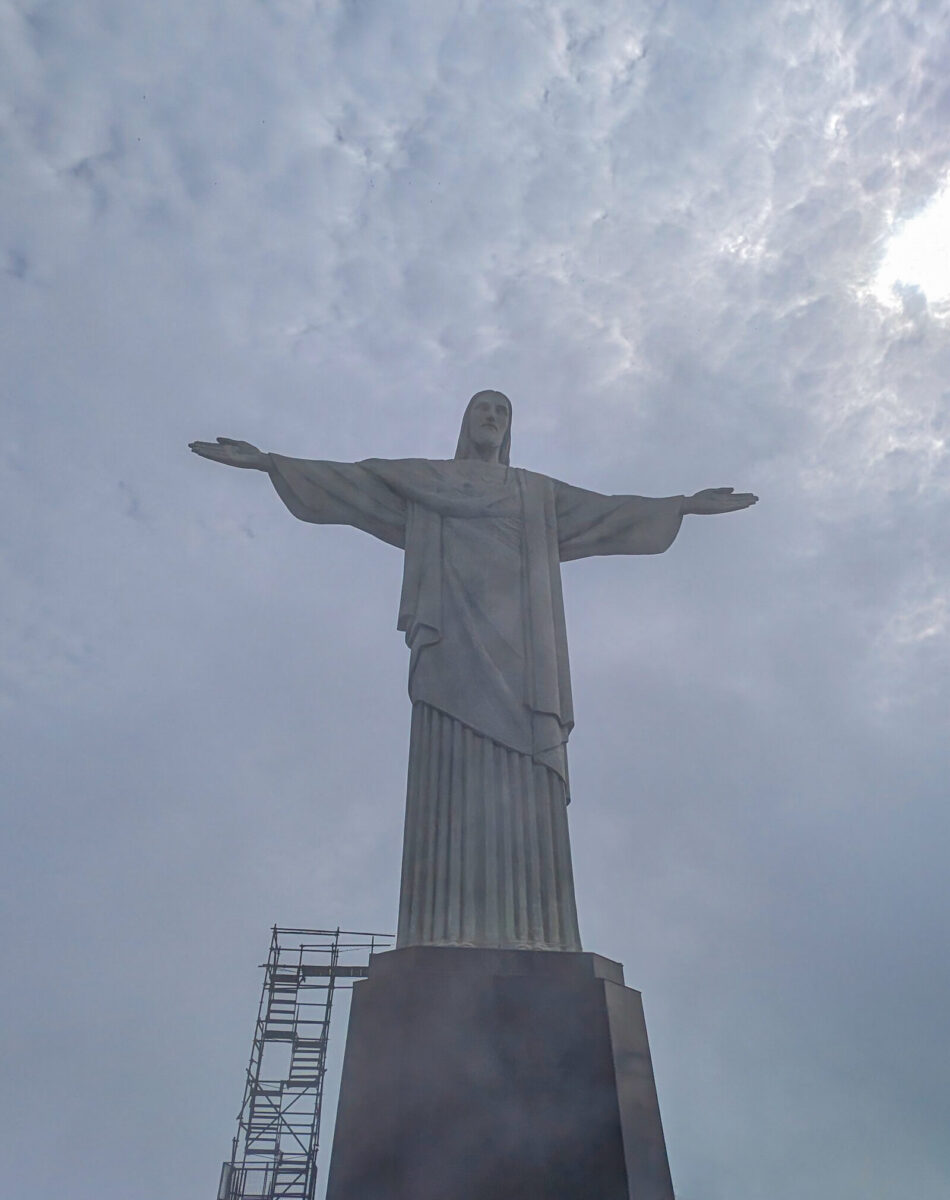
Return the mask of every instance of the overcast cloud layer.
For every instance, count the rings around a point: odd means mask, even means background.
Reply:
[[[578,725],[572,743],[572,831],[584,945],[624,962],[628,981],[643,991],[677,1196],[687,1200],[942,1200],[950,1193],[947,924],[950,509],[947,443],[950,313],[912,286],[882,305],[870,291],[890,235],[939,192],[950,166],[950,15],[946,2],[556,2],[326,0],[0,0],[3,158],[0,733],[7,817],[2,885],[4,901],[5,1194],[56,1200],[158,1200],[212,1197],[240,1098],[268,929],[272,923],[390,929],[395,921],[408,721],[405,648],[395,629],[401,555],[355,531],[295,523],[262,477],[194,459],[185,443],[223,433],[301,457],[451,456],[465,399],[480,387],[502,388],[514,401],[513,462],[601,491],[663,495],[730,483],[763,497],[758,508],[729,518],[692,518],[662,558],[585,560],[564,568]]]

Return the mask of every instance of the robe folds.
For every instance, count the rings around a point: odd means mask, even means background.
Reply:
[[[566,747],[574,721],[559,563],[602,554],[648,554],[666,551],[680,528],[683,497],[602,496],[526,470],[472,460],[367,460],[353,464],[294,459],[272,453],[270,474],[277,492],[293,514],[304,521],[352,525],[406,551],[397,625],[410,648],[409,695],[413,703],[398,945],[437,944],[580,950],[566,816],[569,791]]]

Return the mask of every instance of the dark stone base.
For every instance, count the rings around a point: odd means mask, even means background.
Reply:
[[[623,985],[622,966],[594,954],[413,946],[373,956],[369,977],[354,989],[326,1200],[674,1200],[639,993]]]

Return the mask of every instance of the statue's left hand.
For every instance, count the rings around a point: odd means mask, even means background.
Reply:
[[[268,471],[270,463],[269,456],[250,443],[218,436],[215,443],[196,441],[189,444],[189,448],[198,455],[229,466]]]
[[[721,487],[704,489],[685,499],[683,505],[684,514],[710,515],[737,511],[748,507],[758,502],[758,497],[751,493],[735,493],[732,487]]]

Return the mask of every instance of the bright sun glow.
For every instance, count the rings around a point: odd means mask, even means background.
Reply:
[[[921,213],[904,223],[890,241],[883,261],[874,282],[872,290],[877,300],[892,306],[899,301],[893,287],[898,284],[919,287],[931,304],[950,301],[950,180]]]

